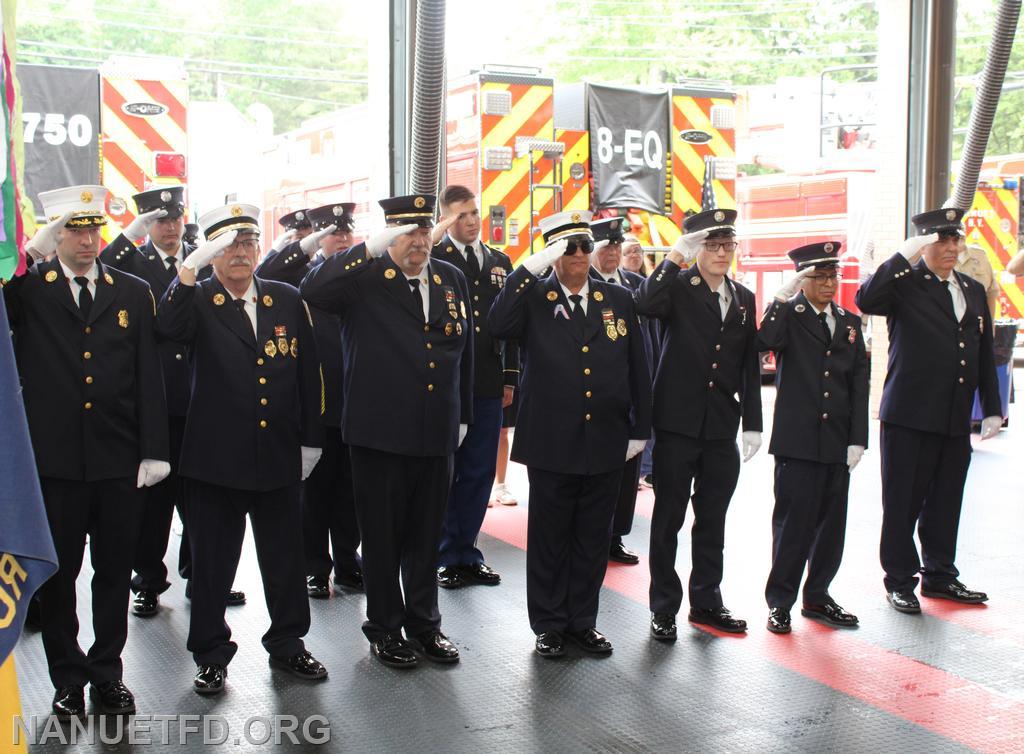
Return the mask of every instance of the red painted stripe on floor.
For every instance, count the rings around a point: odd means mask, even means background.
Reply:
[[[757,627],[739,639],[744,647],[760,653],[774,663],[935,733],[980,751],[1003,751],[1024,749],[1024,703],[1008,698],[969,681],[858,639],[854,632],[834,630],[806,620],[798,635],[775,636]],[[485,533],[522,549],[526,546],[527,512],[526,508],[492,508],[488,512],[482,529]],[[638,567],[610,565],[604,582],[605,586],[644,606],[648,604],[649,572],[645,558]],[[708,630],[714,636],[730,636],[717,631]]]

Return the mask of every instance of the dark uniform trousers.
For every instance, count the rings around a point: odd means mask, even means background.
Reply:
[[[335,574],[350,574],[361,570],[361,560],[358,551],[360,539],[354,505],[349,448],[343,441],[341,432],[343,359],[339,320],[336,316],[312,306],[310,312],[325,387],[323,421],[325,438],[321,459],[301,488],[304,549],[307,575],[325,576],[334,568]],[[255,270],[256,277],[287,283],[298,287],[309,270],[323,263],[325,258],[321,252],[309,258],[297,240],[278,251],[270,252]]]
[[[362,541],[362,565],[367,611],[363,631],[371,642],[405,628],[410,636],[440,627],[436,580],[438,550],[460,424],[473,425],[473,319],[465,277],[454,266],[434,258],[427,264],[429,320],[390,255],[372,259],[362,243],[311,268],[300,289],[310,307],[340,316],[344,365],[342,435],[350,451],[356,514]]]
[[[971,455],[970,420],[975,391],[979,391],[985,417],[1002,414],[994,363],[993,329],[983,287],[968,276],[953,271],[949,280],[960,288],[967,308],[958,322],[949,290],[922,260],[912,267],[900,253],[883,262],[858,290],[857,303],[863,312],[887,316],[890,343],[887,375],[880,406],[883,522],[879,552],[888,591],[907,591],[915,588],[921,559],[924,586],[938,588],[959,576],[954,561],[962,498]],[[920,560],[912,537],[916,525],[922,548]]]
[[[530,624],[535,633],[589,630],[595,626],[601,585],[607,568],[612,523],[629,440],[649,438],[651,410],[650,379],[642,333],[629,290],[597,279],[588,280],[588,309],[576,321],[569,317],[572,306],[555,273],[538,280],[522,265],[513,273],[490,311],[489,321],[496,336],[519,340],[522,349],[524,369],[520,407],[511,458],[528,467],[530,485],[528,514],[527,599]]]
[[[649,560],[651,575],[650,610],[660,614],[676,614],[684,596],[675,565],[678,532],[684,522],[687,505],[692,500],[694,515],[691,544],[690,606],[706,610],[722,606],[720,584],[723,574],[724,529],[727,510],[738,480],[740,463],[736,437],[740,429],[760,432],[762,427],[754,293],[727,278],[732,300],[723,319],[718,297],[702,277],[697,264],[684,271],[667,259],[641,285],[637,295],[638,312],[661,320],[661,350],[654,387],[655,444],[654,453],[655,506],[652,518]]]
[[[168,405],[171,458],[171,473],[159,483],[144,490],[145,503],[133,567],[132,590],[162,593],[170,586],[167,569],[164,563],[175,506],[182,521],[182,534],[178,552],[178,572],[187,581],[190,577],[190,550],[183,501],[181,481],[177,473],[189,393],[189,365],[186,345],[163,339],[159,346]],[[137,248],[122,233],[104,248],[99,257],[103,263],[139,277],[149,284],[155,300],[159,300],[176,276],[175,269],[168,269],[151,240]],[[193,249],[186,243],[178,256],[179,264]],[[199,278],[207,278],[212,270],[208,265],[200,273]]]
[[[452,264],[465,275],[472,300],[474,328],[474,375],[473,422],[457,452],[439,552],[439,566],[477,565],[485,560],[476,543],[486,512],[496,468],[498,444],[503,417],[501,403],[505,386],[516,388],[519,368],[518,344],[493,338],[487,320],[488,312],[513,268],[508,256],[481,243],[482,264],[471,270],[464,254],[466,244],[458,244],[445,234],[431,252],[434,256]]]
[[[305,592],[305,576],[301,559],[293,555],[302,549],[301,527],[295,512],[298,506],[298,484],[267,491],[243,491],[186,478],[184,485],[188,525],[197,535],[192,538],[193,580],[190,628],[187,645],[197,665],[213,664],[227,666],[237,650],[237,644],[231,640],[231,630],[224,619],[228,598],[241,553],[248,515],[251,524],[267,607],[271,623],[261,642],[271,657],[286,659],[305,649],[302,637],[308,632],[310,624],[309,602]]]

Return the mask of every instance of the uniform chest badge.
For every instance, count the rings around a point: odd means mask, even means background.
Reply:
[[[273,340],[269,340],[265,343],[264,350],[265,353],[268,357],[273,358],[277,355],[277,350]]]
[[[461,313],[463,319],[468,319],[466,310],[465,306],[465,302],[460,300],[459,304]]]
[[[498,288],[503,288],[506,281],[506,276],[507,274],[504,268],[500,267],[492,267],[490,270],[490,278],[491,284]]]
[[[118,311],[117,315],[118,325],[122,328],[126,329],[129,327],[129,323],[128,314],[127,310],[122,309]]]
[[[848,327],[848,340],[850,344],[854,344],[856,341],[856,330],[852,327]]]
[[[626,323],[624,319],[619,318],[616,323],[616,328],[619,335],[625,337],[628,332]]]
[[[602,315],[602,322],[605,328],[606,336],[612,341],[617,340],[619,333],[616,328],[614,313],[612,309],[603,309],[601,313]]]
[[[225,297],[222,293],[217,293],[212,297],[213,303],[217,306],[222,306],[225,302]]]
[[[442,284],[442,280],[439,274],[434,274],[432,278],[433,281],[435,285],[440,285]]]
[[[461,336],[463,332],[463,328],[462,327],[461,322],[457,322],[456,325],[456,332],[458,336]]]
[[[281,325],[275,326],[274,331],[275,338],[283,337],[287,337],[287,330],[286,326]]]
[[[604,296],[602,292],[600,291],[594,291],[593,296],[594,300],[600,302],[604,300]]]
[[[546,295],[547,300],[551,302],[556,301],[558,297],[556,292],[550,290]],[[56,273],[52,272],[48,274],[53,274],[56,278]]]
[[[44,278],[46,282],[51,283],[55,282],[58,277],[58,273],[52,270],[47,272]]]
[[[384,276],[387,280],[391,280],[395,278],[396,274],[394,269],[389,268],[384,271]]]
[[[984,321],[982,316],[978,316],[978,322],[979,334],[983,335],[984,333]]]
[[[701,278],[697,277],[691,277],[690,282],[691,286],[696,286],[700,285],[701,281]],[[659,278],[660,280],[660,275]]]
[[[112,276],[108,273],[104,273],[104,280],[108,285],[112,285],[114,284],[114,280]]]
[[[271,307],[273,304],[273,298],[269,295],[263,295],[262,302],[265,307]]]
[[[796,304],[794,308],[794,310],[798,313],[803,313],[806,309],[806,307],[802,304]]]
[[[281,356],[287,356],[289,351],[289,345],[286,337],[282,337],[277,339],[277,349]]]
[[[446,336],[451,336],[455,329],[454,324],[449,322],[444,325],[444,332]]]
[[[293,358],[297,358],[298,354],[298,342],[296,337],[292,337],[290,345],[290,353]]]

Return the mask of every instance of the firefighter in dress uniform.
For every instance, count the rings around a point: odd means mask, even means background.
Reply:
[[[356,511],[361,535],[367,618],[362,627],[374,656],[385,665],[402,668],[416,666],[419,653],[432,662],[458,662],[459,650],[442,632],[437,600],[437,557],[455,453],[473,419],[473,320],[466,278],[454,265],[430,257],[435,196],[412,195],[380,200],[388,227],[382,232],[313,268],[301,284],[302,294],[311,307],[336,314],[341,319],[344,374],[342,437],[351,454]]]
[[[224,689],[228,666],[237,649],[224,616],[228,595],[239,561],[248,517],[251,523],[271,626],[261,639],[272,665],[303,679],[325,679],[328,671],[305,648],[302,637],[309,631],[310,615],[306,594],[299,506],[299,484],[314,468],[322,450],[322,387],[309,315],[294,286],[256,279],[252,273],[259,250],[258,207],[246,204],[232,204],[209,211],[199,220],[207,240],[183,261],[178,279],[169,286],[158,308],[158,328],[166,337],[190,345],[192,394],[187,415],[179,473],[182,477],[192,552],[192,604],[187,645],[197,666],[193,689],[200,694],[217,694]],[[197,282],[196,271],[211,262],[215,272],[210,278]]]
[[[498,585],[501,576],[485,563],[483,554],[477,546],[477,539],[487,508],[496,468],[498,445],[504,408],[512,403],[519,373],[518,344],[492,338],[487,318],[488,312],[513,268],[508,256],[480,242],[480,218],[475,195],[465,186],[453,185],[447,187],[441,198],[441,209],[444,216],[433,232],[439,240],[432,251],[433,255],[454,265],[465,275],[471,296],[474,327],[474,421],[457,453],[439,553],[438,584],[444,588],[458,588],[469,584]]]
[[[858,617],[844,610],[829,594],[829,587],[839,568],[843,554],[850,475],[867,447],[869,370],[860,317],[836,305],[833,300],[838,288],[839,242],[822,242],[796,248],[788,253],[798,273],[779,289],[763,317],[758,336],[759,349],[776,353],[776,403],[769,452],[775,456],[775,506],[772,520],[773,536],[772,565],[765,592],[769,610],[767,628],[774,633],[790,633],[791,613],[806,565],[801,615],[839,627],[855,627]]]
[[[689,582],[690,622],[733,633],[745,632],[746,622],[734,617],[723,604],[720,588],[723,572],[725,515],[738,480],[740,457],[735,438],[742,420],[742,458],[749,461],[760,447],[762,423],[754,293],[727,276],[735,254],[735,210],[709,210],[689,216],[683,223],[684,234],[652,275],[643,282],[638,295],[639,313],[660,319],[663,339],[661,355],[654,383],[655,469],[655,499],[650,546],[652,637],[670,642],[678,636],[675,619],[684,592],[675,567],[677,537],[691,499],[695,519],[691,535],[692,565]],[[682,269],[695,259],[693,267]]]
[[[153,487],[170,473],[166,403],[154,327],[155,303],[146,282],[97,261],[107,190],[100,186],[75,186],[39,194],[48,222],[28,243],[28,253],[35,262],[26,273],[7,284],[4,291],[42,494],[60,568],[40,589],[43,646],[55,692],[52,708],[58,718],[83,716],[85,684],[103,714],[128,714],[135,711],[134,696],[123,683],[121,654],[127,637],[127,609],[133,561],[145,504],[144,487]],[[79,646],[75,591],[87,537],[93,571],[92,602],[93,644],[85,654]]]
[[[325,387],[324,430],[323,456],[311,475],[302,485],[302,507],[307,593],[311,599],[329,599],[332,568],[335,585],[358,591],[363,589],[361,558],[357,551],[360,539],[354,504],[351,468],[348,448],[341,436],[343,359],[339,318],[334,314],[311,307],[314,334]],[[309,270],[334,255],[348,250],[352,245],[354,203],[332,203],[300,212],[311,224],[311,233],[268,254],[256,269],[256,277],[283,282],[298,287]]]
[[[651,391],[644,344],[630,291],[626,288],[589,277],[593,244],[589,212],[562,212],[539,221],[546,248],[530,257],[510,276],[488,316],[494,337],[519,341],[525,367],[512,459],[528,466],[530,487],[527,560],[527,605],[537,653],[546,658],[563,656],[566,637],[591,654],[611,653],[612,645],[596,628],[600,590],[607,567],[612,524],[624,463],[641,453],[650,433]],[[540,280],[537,275],[552,265],[553,272]]]
[[[965,603],[986,602],[987,594],[964,587],[954,562],[963,494],[971,456],[971,416],[975,393],[978,389],[984,414],[980,436],[985,440],[998,434],[1003,419],[994,362],[993,329],[983,286],[955,270],[964,211],[950,208],[924,212],[912,218],[919,235],[910,238],[861,285],[855,300],[863,313],[886,316],[889,336],[888,366],[880,406],[883,515],[880,550],[887,600],[897,612],[920,613],[920,604],[914,592],[920,571],[923,595]],[[915,527],[921,543],[920,557],[914,541]]]
[[[181,483],[177,473],[190,390],[188,352],[184,344],[162,339],[158,343],[163,371],[169,418],[169,431],[172,473],[164,480],[146,491],[146,501],[134,566],[132,613],[140,618],[155,615],[159,608],[159,595],[170,587],[164,562],[175,506],[183,522],[178,558],[178,572],[187,582],[190,578],[190,549],[181,496]],[[177,275],[177,265],[195,248],[184,241],[184,185],[156,188],[133,195],[137,210],[136,218],[99,255],[104,264],[134,275],[146,281],[157,302]],[[245,602],[245,593],[233,590],[228,604],[239,605]],[[208,277],[212,270],[208,265],[200,273],[200,277]]]

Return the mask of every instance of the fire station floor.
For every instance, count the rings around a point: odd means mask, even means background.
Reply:
[[[78,744],[76,751],[123,751],[168,747],[180,751],[202,751],[203,722],[155,716],[206,715],[212,750],[264,750],[265,724],[258,717],[295,716],[304,750],[329,735],[326,750],[390,752],[625,752],[1024,751],[1024,575],[1020,546],[1024,522],[1024,473],[1013,459],[1024,457],[1024,409],[1012,405],[1010,424],[997,439],[976,444],[960,529],[958,562],[965,584],[990,593],[986,606],[964,606],[922,597],[922,616],[895,613],[885,601],[877,552],[881,512],[877,423],[870,450],[853,476],[845,559],[831,594],[862,619],[858,630],[832,630],[794,614],[792,635],[778,636],[766,632],[763,590],[770,560],[773,462],[764,451],[743,467],[727,524],[723,593],[727,606],[750,623],[749,634],[737,638],[682,623],[676,644],[657,643],[649,637],[647,549],[653,494],[641,492],[634,527],[626,542],[642,554],[640,566],[609,566],[597,625],[615,645],[612,656],[598,660],[570,647],[568,657],[553,662],[536,656],[526,614],[525,559],[527,483],[525,469],[513,464],[509,479],[521,505],[490,509],[480,541],[489,562],[504,578],[497,588],[477,586],[439,594],[444,630],[461,649],[462,661],[450,667],[423,663],[411,672],[388,669],[373,659],[362,636],[363,596],[347,593],[311,603],[313,622],[306,646],[330,668],[328,681],[311,685],[270,669],[260,639],[268,620],[251,540],[235,584],[248,593],[248,603],[227,613],[240,649],[231,666],[226,693],[210,699],[192,693],[193,662],[185,649],[189,612],[180,580],[164,595],[160,614],[148,620],[131,617],[124,677],[137,699],[136,744],[100,745],[101,718],[94,718],[93,746]],[[16,652],[23,713],[38,742],[49,729],[48,744],[29,747],[34,751],[64,751],[71,727],[45,728],[52,694],[39,634],[26,634]],[[87,563],[78,584],[83,646],[90,642]],[[689,519],[680,537],[679,564],[685,582],[689,566]],[[770,417],[775,391],[764,388],[766,418]],[[113,721],[105,721],[108,741],[118,733]],[[173,562],[178,540],[173,536],[168,559]]]

